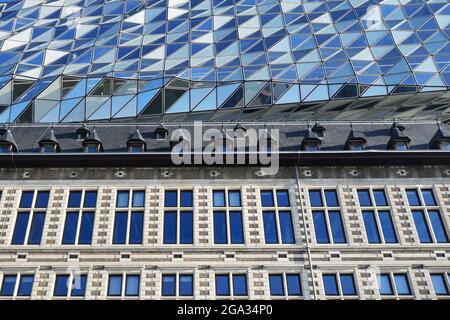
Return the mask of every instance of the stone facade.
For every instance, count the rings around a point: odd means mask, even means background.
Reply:
[[[4,274],[35,274],[31,299],[61,299],[52,296],[56,274],[67,273],[76,270],[88,276],[85,299],[107,299],[108,273],[140,274],[140,299],[166,299],[161,292],[161,274],[193,273],[194,285],[194,297],[174,297],[178,299],[216,299],[214,275],[220,273],[247,274],[248,296],[238,298],[251,299],[378,299],[384,298],[399,299],[445,299],[447,296],[437,296],[433,287],[430,274],[437,273],[450,274],[450,243],[421,244],[404,189],[425,188],[433,190],[447,234],[450,228],[450,166],[375,166],[371,167],[282,167],[276,176],[262,176],[258,168],[183,168],[1,169],[2,193],[0,204],[0,284]],[[163,245],[164,190],[193,190],[194,236],[193,245]],[[69,190],[98,190],[92,245],[61,245]],[[240,190],[241,194],[245,244],[239,245],[228,244],[222,245],[214,244],[212,190]],[[50,190],[50,196],[40,245],[12,245],[11,241],[22,190]],[[389,208],[398,240],[396,244],[369,244],[365,230],[361,207],[358,202],[357,189],[382,188],[388,198]],[[117,190],[145,190],[143,240],[141,245],[112,245]],[[295,238],[295,244],[265,244],[260,190],[289,190]],[[332,189],[337,191],[347,242],[343,244],[317,244],[308,190]],[[295,273],[300,275],[303,295],[299,297],[271,297],[268,276],[275,273]],[[381,296],[374,280],[378,273],[398,273],[407,273],[412,295],[402,296],[395,294],[389,297]],[[353,274],[358,294],[351,296],[329,296],[325,295],[322,274]],[[114,299],[132,299],[128,297],[118,297]]]

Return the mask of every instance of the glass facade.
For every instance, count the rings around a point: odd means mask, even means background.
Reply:
[[[90,120],[132,118],[138,116],[165,116],[169,118],[186,113],[206,113],[205,119],[214,118],[216,110],[220,110],[218,117],[235,116],[245,108],[276,109],[284,105],[361,98],[386,97],[390,95],[414,95],[418,93],[446,91],[450,85],[449,58],[449,9],[447,1],[358,1],[340,0],[315,2],[307,1],[186,1],[139,1],[130,3],[116,0],[85,1],[54,3],[48,0],[29,4],[25,1],[8,1],[0,3],[0,31],[2,35],[0,46],[0,122],[70,122]],[[400,112],[398,104],[392,104],[389,115]]]

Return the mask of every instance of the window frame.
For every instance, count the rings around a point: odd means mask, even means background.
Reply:
[[[145,216],[146,203],[145,199],[146,195],[146,188],[121,188],[116,190],[116,194],[114,210],[113,229],[111,243],[113,245],[123,246],[125,245],[138,246],[142,246],[144,243]],[[116,227],[116,222],[118,213],[126,213],[127,217],[126,229],[125,236],[125,243],[115,243]],[[140,243],[131,243],[131,230],[132,218],[133,214],[142,214],[142,222],[141,239]],[[144,192],[144,201],[143,206],[133,206],[133,202],[134,192]],[[128,204],[124,207],[118,206],[118,198],[119,192],[128,192]]]
[[[133,300],[139,299],[141,296],[142,287],[141,283],[142,279],[142,274],[139,272],[115,272],[113,271],[108,273],[107,281],[106,296],[106,297],[110,299]],[[137,276],[139,277],[138,286],[138,294],[136,295],[126,295],[128,276]],[[121,278],[121,291],[120,295],[110,295],[110,280],[111,276],[120,276]]]
[[[440,202],[437,196],[437,192],[433,186],[417,186],[415,187],[405,187],[404,192],[410,212],[413,223],[414,221],[415,230],[417,234],[417,238],[421,245],[437,245],[441,244],[444,245],[450,243],[449,228],[442,213],[440,206]],[[418,212],[422,210],[422,214],[425,220],[426,225],[430,238],[431,242],[422,242],[420,237],[414,217],[414,212]],[[438,213],[442,226],[446,240],[445,242],[439,241],[437,239],[433,225],[431,221],[430,215],[430,211]],[[422,193],[424,190],[431,191],[434,199],[436,203],[435,205],[427,205],[425,201],[424,197]],[[418,197],[419,205],[412,205],[409,203],[409,199],[407,195],[407,191],[415,191]]]
[[[302,274],[297,271],[280,271],[274,270],[268,272],[268,283],[269,293],[270,299],[296,300],[301,300],[305,298],[305,291],[303,287],[303,283]],[[301,295],[289,295],[289,289],[287,277],[292,275],[299,277],[299,283]],[[283,294],[279,295],[273,295],[270,284],[270,276],[281,276],[282,280],[282,286]]]
[[[291,199],[290,190],[285,188],[278,188],[261,188],[259,193],[260,197],[261,211],[261,215],[263,223],[264,241],[265,245],[293,245],[297,244],[297,236],[295,230],[294,218],[292,210],[292,203]],[[266,230],[264,222],[264,217],[265,213],[270,213],[274,211],[275,217],[275,225],[277,241],[274,243],[268,243],[266,240]],[[289,211],[291,225],[291,229],[293,240],[292,242],[283,242],[283,232],[280,216],[281,213],[288,213]],[[278,206],[278,192],[286,192],[288,196],[289,206]],[[271,192],[272,196],[273,206],[263,206],[262,199],[262,192]]]
[[[412,286],[410,277],[407,271],[391,271],[383,272],[383,271],[376,275],[380,277],[383,275],[387,275],[390,283],[391,288],[393,293],[388,295],[389,294],[381,294],[381,289],[379,285],[379,281],[378,278],[377,279],[377,285],[379,296],[383,299],[409,299],[414,298],[415,294]],[[397,285],[395,280],[395,276],[399,276],[397,275],[406,276],[407,283],[410,293],[408,294],[399,294],[398,292]]]
[[[88,273],[83,273],[75,275],[72,271],[71,273],[56,273],[53,287],[52,296],[53,299],[75,299],[82,300],[86,298],[87,287],[88,285],[89,277]],[[86,277],[86,281],[84,291],[84,295],[72,295],[74,280],[75,276],[84,276]],[[67,286],[67,295],[55,295],[57,281],[56,281],[58,276],[69,276],[68,280],[69,286]]]
[[[92,245],[92,241],[95,230],[95,226],[96,214],[98,199],[98,189],[74,189],[69,191],[69,195],[67,201],[65,212],[65,218],[61,235],[60,244],[65,246],[72,245],[78,245],[87,246]],[[83,215],[85,213],[93,213],[94,216],[92,225],[92,229],[91,240],[89,244],[83,244],[79,243],[81,232],[81,227]],[[66,228],[67,215],[74,213],[78,215],[76,228],[75,233],[75,239],[73,244],[64,243],[64,236]],[[79,207],[69,207],[70,192],[81,192],[80,205]],[[96,203],[94,207],[85,207],[85,198],[86,192],[92,192],[94,191],[97,193],[96,198]]]
[[[10,236],[10,244],[14,246],[22,246],[26,245],[35,246],[40,246],[42,243],[42,239],[44,234],[45,226],[48,214],[48,208],[50,200],[51,194],[51,189],[35,189],[31,190],[25,189],[21,191],[19,201],[19,205],[16,211],[14,224],[13,229]],[[44,214],[44,219],[42,229],[41,238],[39,244],[33,244],[29,243],[33,220],[36,214]],[[28,215],[28,220],[23,242],[22,244],[13,244],[14,236],[16,231],[18,218],[19,214],[25,214],[26,212]],[[24,207],[20,207],[20,202],[22,201],[22,197],[25,192],[33,192],[33,196],[31,206],[27,208]],[[46,207],[36,207],[36,204],[39,192],[48,192],[49,194],[47,203]]]
[[[196,290],[195,281],[195,273],[192,271],[177,271],[173,272],[170,271],[166,272],[162,272],[161,275],[161,289],[160,294],[162,300],[166,299],[170,300],[174,299],[185,300],[190,300],[194,298],[195,298],[195,288]],[[166,276],[174,276],[175,278],[175,294],[173,295],[163,295],[163,277]],[[180,280],[182,276],[190,276],[192,279],[192,295],[182,295],[181,292],[181,280]]]
[[[359,208],[361,211],[361,215],[366,235],[368,245],[399,245],[399,239],[397,227],[397,222],[394,215],[392,213],[390,200],[388,195],[388,191],[383,187],[376,188],[378,187],[368,186],[370,187],[358,187],[356,190],[356,197],[358,200]],[[375,224],[380,242],[370,242],[364,218],[364,213],[372,211],[375,220]],[[386,242],[386,236],[385,236],[380,217],[380,212],[388,212],[391,221],[394,234],[396,241],[394,242]],[[369,196],[370,204],[369,206],[363,206],[360,201],[358,193],[360,191],[367,191]],[[376,200],[374,193],[374,192],[378,191],[383,191],[386,201],[386,205],[381,206],[377,205]]]
[[[433,289],[434,292],[437,298],[445,299],[446,298],[450,298],[450,272],[437,272],[433,271],[431,272],[430,273],[430,278]],[[446,289],[446,293],[444,294],[438,294],[436,291],[436,289],[432,280],[433,275],[434,276],[439,276],[443,277],[444,285]]]
[[[356,279],[355,278],[355,273],[352,271],[341,271],[337,272],[323,272],[322,275],[323,292],[327,299],[358,299],[359,295],[359,292]],[[337,290],[337,294],[333,295],[326,294],[325,282],[324,281],[324,276],[334,276],[336,284]],[[342,285],[342,276],[349,276],[347,275],[352,275],[353,285],[355,290],[355,294],[344,294],[344,291]]]
[[[242,199],[243,194],[242,189],[236,188],[230,188],[226,187],[224,188],[216,188],[212,189],[212,212],[213,230],[212,239],[214,245],[233,245],[242,246],[246,244],[245,225],[243,210]],[[215,222],[215,215],[221,213],[225,213],[226,243],[216,243],[216,230],[214,220]],[[241,218],[241,224],[242,230],[239,231],[242,232],[242,243],[236,242],[238,243],[232,243],[232,228],[231,219],[230,215],[233,213],[239,213]],[[229,195],[230,190],[232,192],[238,191],[240,199],[240,206],[230,206]],[[214,192],[224,192],[224,202],[225,206],[214,206]]]
[[[33,292],[35,281],[36,283],[36,278],[35,273],[29,272],[23,272],[11,273],[5,272],[4,274],[3,272],[1,279],[2,279],[0,287],[0,298],[6,298],[25,299],[29,299],[33,296]],[[19,290],[21,285],[21,281],[23,276],[32,276],[33,278],[30,295],[19,295]],[[14,276],[15,278],[13,293],[12,295],[2,295],[3,288],[4,284],[4,280],[6,276]]]
[[[164,190],[163,209],[162,240],[162,245],[182,245],[187,246],[196,244],[195,239],[195,230],[196,232],[195,223],[195,219],[194,215],[195,209],[195,189],[193,188],[171,189],[169,188]],[[191,243],[181,243],[182,227],[181,217],[183,213],[190,213],[192,217],[192,228]],[[167,213],[175,213],[176,218],[175,225],[176,230],[175,243],[166,243],[165,238],[166,223],[165,219]],[[176,198],[177,200],[176,206],[166,206],[165,195],[166,197],[166,191],[175,191],[177,194]],[[183,191],[188,191],[192,193],[192,206],[181,206],[181,195]]]
[[[309,188],[307,192],[308,192],[308,204],[311,211],[312,225],[314,231],[315,239],[315,244],[320,245],[348,245],[349,238],[348,233],[345,226],[345,217],[342,213],[341,199],[340,192],[339,188],[335,187],[323,187],[321,188]],[[325,222],[328,239],[328,242],[324,243],[324,242],[319,243],[317,240],[317,232],[314,220],[314,214],[320,212],[324,213]],[[344,242],[335,242],[333,235],[331,224],[329,216],[330,212],[338,212],[340,216],[341,225],[344,237]],[[325,195],[325,191],[335,191],[338,202],[338,206],[328,206]],[[320,191],[321,201],[322,206],[312,206],[310,196],[310,191]]]
[[[214,292],[216,299],[227,300],[229,299],[234,300],[248,300],[249,296],[249,278],[247,272],[243,272],[235,271],[237,272],[221,271],[217,271],[214,275],[214,282],[215,292]],[[246,295],[235,295],[234,290],[234,276],[245,276],[246,291]],[[218,295],[217,292],[217,276],[227,276],[228,278],[228,283],[229,295]]]

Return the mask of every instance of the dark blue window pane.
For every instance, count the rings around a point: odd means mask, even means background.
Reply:
[[[216,293],[217,296],[228,296],[230,295],[229,280],[229,276],[227,275],[216,275],[215,279]]]
[[[269,275],[269,279],[270,293],[272,296],[280,296],[284,295],[284,293],[283,280],[282,275]]]
[[[384,190],[374,190],[373,193],[376,206],[386,206],[388,205]]]
[[[420,206],[421,204],[418,195],[417,190],[413,189],[414,190],[406,190],[406,192],[408,200],[410,206]]]
[[[339,293],[338,288],[336,275],[332,274],[324,274],[323,276],[323,280],[325,292],[326,295],[338,295]]]
[[[182,296],[192,296],[193,294],[193,276],[191,275],[180,275],[179,278],[179,295]]]
[[[321,191],[319,190],[311,190],[310,192],[309,190],[310,203],[312,207],[322,207],[323,205],[322,197],[321,195]]]
[[[35,204],[35,208],[47,208],[48,204],[49,196],[49,191],[39,191],[37,194],[36,202]]]
[[[432,190],[428,189],[426,190],[422,190],[422,194],[425,204],[425,205],[430,206],[436,206],[437,204]]]
[[[54,296],[67,296],[68,294],[68,285],[69,275],[58,275],[56,276],[54,292]]]
[[[219,190],[217,191],[213,191],[213,206],[218,207],[224,207],[225,205],[225,192],[223,191],[219,191]]]
[[[276,192],[277,198],[277,206],[280,207],[288,207],[290,206],[289,195],[287,190],[281,190]]]
[[[125,244],[126,242],[127,225],[128,213],[126,212],[117,212],[115,216],[114,229],[113,240],[113,244]]]
[[[331,231],[334,244],[335,243],[346,243],[346,239],[343,224],[341,217],[341,215],[339,211],[329,211],[329,216]]]
[[[192,244],[193,242],[193,215],[192,211],[187,211],[185,212],[181,212],[180,215],[180,243],[183,244]]]
[[[248,294],[247,291],[247,282],[246,275],[233,275],[233,295],[238,296],[245,296]]]
[[[382,230],[384,237],[386,243],[398,243],[391,215],[389,211],[379,211],[379,218]]]
[[[439,211],[429,210],[428,212],[431,225],[437,242],[440,243],[446,243],[448,242],[448,238]]]
[[[108,296],[120,296],[122,293],[122,275],[111,275],[109,276],[108,291]]]
[[[243,230],[242,217],[242,213],[239,211],[230,211],[229,215],[230,223],[230,233],[231,243],[234,244],[243,244],[244,242]]]
[[[116,206],[119,207],[128,207],[129,201],[129,192],[128,190],[126,191],[118,191],[117,194],[117,202]]]
[[[389,275],[385,274],[382,274],[377,277],[379,290],[381,295],[392,295],[394,294],[392,286]]]
[[[340,275],[340,279],[342,291],[343,296],[344,295],[356,295],[356,289],[354,281],[353,275],[349,274],[344,274],[346,275]]]
[[[133,207],[144,207],[145,199],[145,191],[133,191],[132,204]]]
[[[325,190],[325,198],[327,206],[331,207],[335,207],[339,206],[339,200],[338,202],[337,192],[334,190]]]
[[[180,192],[180,206],[183,207],[192,207],[193,205],[193,192],[189,190],[185,190]]]
[[[226,217],[226,213],[222,211],[218,211],[214,212],[214,240],[215,244],[226,244],[227,242],[227,234]]]
[[[89,208],[94,208],[96,207],[97,197],[97,191],[86,191],[85,194],[84,203],[84,207]]]
[[[71,294],[73,296],[77,296],[77,297],[81,296],[85,296],[86,287],[87,279],[87,275],[75,275],[73,279]]]
[[[0,294],[2,296],[13,296],[17,277],[16,275],[4,275],[3,280],[2,286]]]
[[[33,286],[34,276],[35,275],[21,275],[20,280],[17,296],[31,296]]]
[[[279,221],[280,225],[281,239],[283,244],[291,244],[295,243],[295,242],[292,219],[290,211],[279,211]]]
[[[81,204],[81,200],[82,192],[80,191],[70,191],[68,203],[68,207],[71,208],[79,208]]]
[[[75,244],[77,227],[78,223],[78,216],[79,216],[78,212],[67,212],[66,217],[63,236],[62,244]]]
[[[394,277],[394,279],[398,295],[409,295],[412,293],[411,292],[407,276],[406,274],[395,274]]]
[[[361,206],[370,206],[372,205],[369,192],[368,190],[358,190],[357,192],[360,205]]]
[[[374,212],[372,211],[364,211],[363,213],[363,217],[367,236],[369,244],[370,243],[379,243],[381,242],[378,230]]]
[[[164,239],[163,240],[164,244],[174,244],[176,243],[177,235],[177,213],[175,212],[165,212],[164,219],[164,236],[163,234]]]
[[[20,208],[31,208],[32,206],[34,191],[24,191],[26,192],[22,192],[22,195],[20,203]]]
[[[27,212],[22,212],[17,214],[16,222],[14,231],[11,244],[15,245],[19,245],[24,244],[28,223],[29,217],[29,213]]]
[[[175,296],[176,292],[176,276],[174,275],[163,275],[162,278],[162,295],[165,296]]]
[[[449,293],[448,289],[446,284],[444,275],[440,274],[432,274],[431,276],[432,282],[436,295],[448,295]]]
[[[129,239],[129,243],[132,244],[142,244],[143,232],[143,228],[144,216],[143,212],[132,212],[131,215],[130,230]]]
[[[168,207],[177,207],[177,192],[176,190],[172,190],[170,191],[165,191],[165,206]]]
[[[321,244],[322,243],[330,243],[329,236],[326,223],[325,213],[322,211],[313,211],[313,219],[316,238],[317,243]]]
[[[300,276],[295,274],[288,274],[287,276],[286,274],[287,291],[289,296],[301,296],[302,294],[301,285]]]
[[[139,294],[139,290],[140,286],[139,284],[140,280],[140,276],[138,275],[128,275],[127,274],[126,279],[125,296],[138,296]]]
[[[274,244],[278,243],[278,236],[277,232],[276,221],[275,212],[271,211],[267,211],[263,213],[264,227],[265,240],[266,244]]]
[[[274,207],[273,193],[271,190],[267,190],[265,191],[261,191],[261,202],[263,207]]]
[[[94,220],[95,216],[94,212],[83,212],[80,227],[79,241],[78,242],[83,245],[87,244],[91,244],[94,224]]]
[[[45,218],[45,213],[41,212],[35,212],[32,219],[28,241],[28,244],[33,245],[37,245],[41,243],[41,240],[44,226]]]
[[[231,207],[240,207],[241,205],[241,200],[240,191],[228,191],[228,205]]]
[[[431,243],[432,239],[431,238],[430,232],[427,225],[424,214],[422,211],[417,210],[412,212],[414,221],[415,223],[417,232],[421,243]]]

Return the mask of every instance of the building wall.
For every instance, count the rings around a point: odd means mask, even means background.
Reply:
[[[431,188],[434,192],[447,233],[450,228],[450,169],[444,166],[390,167],[378,166],[374,167],[321,167],[297,168],[291,167],[281,168],[277,176],[263,176],[258,168],[162,168],[30,169],[0,169],[0,177],[3,181],[0,209],[0,284],[5,274],[20,273],[35,274],[32,299],[52,299],[56,274],[75,272],[88,273],[86,299],[107,299],[108,274],[126,272],[140,275],[140,299],[167,299],[161,295],[161,275],[169,273],[192,273],[194,277],[194,299],[216,299],[214,275],[218,273],[242,273],[247,275],[248,296],[243,298],[256,299],[378,299],[385,298],[444,299],[448,297],[435,295],[430,273],[450,273],[450,243],[420,243],[406,195],[405,188]],[[164,191],[169,189],[194,190],[194,245],[163,245]],[[212,189],[232,189],[241,191],[245,245],[215,245],[214,241]],[[51,190],[41,245],[10,245],[22,190]],[[92,245],[61,245],[69,190],[98,190]],[[368,244],[361,208],[358,201],[357,190],[369,188],[385,189],[398,240],[398,244]],[[145,190],[143,245],[113,245],[112,240],[117,191],[129,189]],[[317,244],[308,190],[337,189],[347,241],[347,244]],[[281,189],[289,191],[296,244],[265,244],[260,190]],[[274,273],[297,273],[301,275],[303,297],[271,297],[268,276]],[[389,273],[407,273],[412,294],[405,296],[381,296],[376,284],[376,274]],[[328,273],[354,274],[357,292],[355,296],[325,296],[322,274]]]

